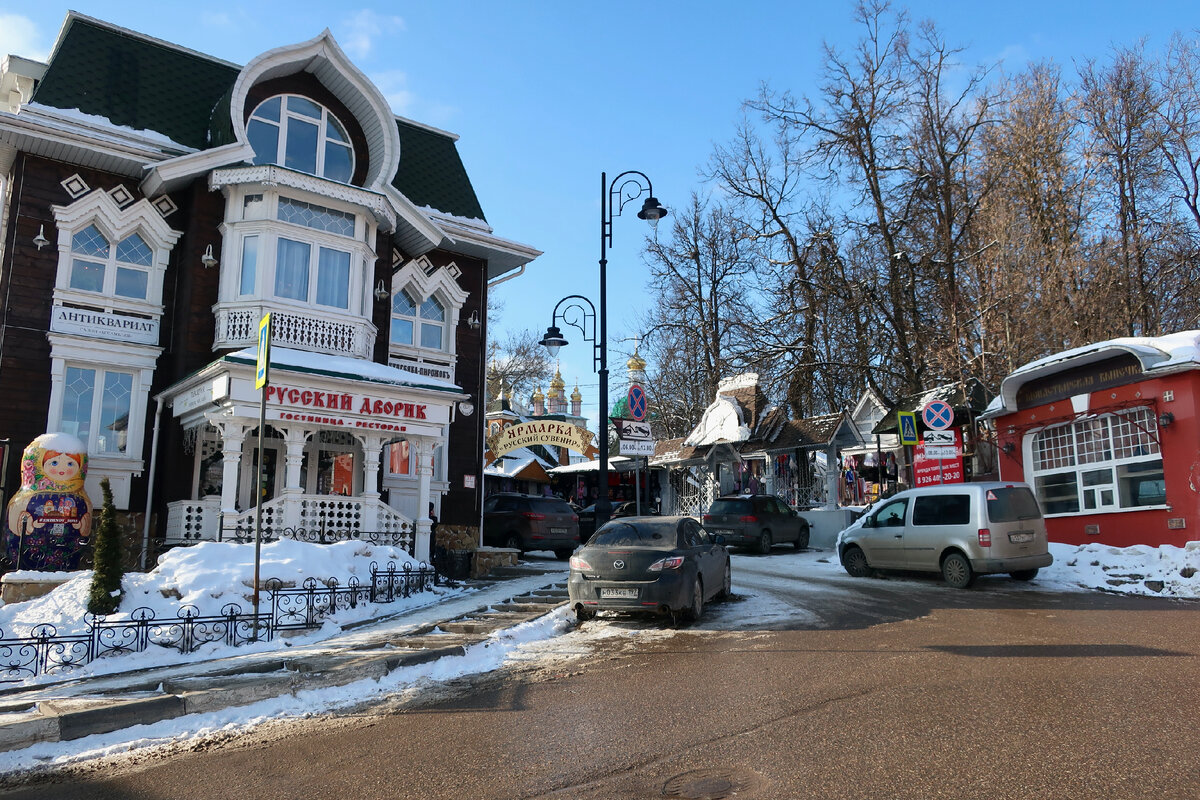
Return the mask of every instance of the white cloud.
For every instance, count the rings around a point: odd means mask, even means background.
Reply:
[[[33,21],[20,15],[0,13],[0,58],[10,54],[41,61],[47,60],[49,54],[49,43]]]
[[[408,74],[401,70],[389,70],[371,74],[370,78],[384,96],[393,112],[400,115],[408,117],[412,116],[412,109],[415,103],[415,95],[408,87]]]
[[[336,34],[338,40],[353,59],[364,59],[369,56],[377,39],[392,34],[404,31],[406,26],[402,17],[391,15],[381,15],[370,9],[363,9],[353,14],[338,26],[340,33]]]

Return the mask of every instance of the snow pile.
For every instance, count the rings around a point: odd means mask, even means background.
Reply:
[[[194,605],[201,616],[219,615],[228,603],[237,603],[247,615],[253,610],[254,544],[206,542],[171,550],[163,556],[158,567],[148,573],[126,573],[122,582],[123,597],[118,611],[106,619],[126,619],[135,609],[150,608],[156,621],[176,619],[182,606]],[[320,545],[284,539],[261,546],[259,580],[279,579],[285,587],[300,587],[310,576],[323,586],[330,577],[345,587],[352,577],[367,587],[372,563],[385,570],[391,562],[398,570],[409,564],[415,569],[419,562],[401,548],[351,541]],[[87,604],[92,572],[81,571],[50,593],[33,600],[0,606],[0,628],[5,638],[29,637],[35,625],[50,623],[60,636],[87,631]],[[232,649],[214,642],[187,656],[166,648],[153,648],[143,653],[98,660],[71,673],[75,675],[93,675],[229,655]],[[357,608],[340,610],[335,621],[308,635],[312,639],[326,638],[348,623],[435,604],[445,597],[465,591],[437,587],[388,604],[360,603]],[[279,641],[259,643],[236,649],[239,653],[283,646]],[[269,610],[269,594],[260,593],[260,610]],[[30,679],[30,683],[44,682],[48,677]]]
[[[1192,541],[1183,547],[1139,545],[1121,548],[1100,544],[1077,546],[1052,543],[1050,548],[1055,560],[1053,565],[1040,573],[1039,582],[1048,579],[1067,588],[1077,587],[1122,593],[1185,598],[1200,598],[1200,541]]]

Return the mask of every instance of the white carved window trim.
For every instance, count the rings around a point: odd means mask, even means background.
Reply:
[[[394,343],[388,330],[389,353],[421,359],[430,358],[435,360],[456,357],[456,333],[462,307],[470,295],[454,280],[461,272],[454,262],[438,269],[425,256],[406,262],[393,274],[389,301],[389,312],[393,308],[394,298],[399,291],[405,290],[414,301],[417,308],[416,316],[389,314],[389,319],[400,317],[413,322],[413,344]],[[420,306],[431,297],[436,297],[446,313],[442,324],[442,347],[434,349],[421,346]]]
[[[158,319],[163,313],[162,295],[163,285],[171,251],[182,233],[170,228],[150,202],[144,199],[122,209],[108,193],[94,190],[70,205],[53,207],[58,231],[58,265],[54,295],[55,302],[129,313]],[[117,244],[136,232],[153,252],[151,264],[143,268],[147,274],[147,289],[145,299],[118,296],[108,292],[97,292],[72,288],[71,283],[74,255],[72,245],[75,235],[93,224],[108,241],[114,253],[107,258],[106,265],[116,268],[115,251]]]
[[[118,507],[127,508],[130,478],[144,469],[143,451],[147,409],[156,361],[162,348],[107,340],[96,340],[70,334],[49,332],[47,336],[51,344],[51,390],[46,429],[53,431],[61,428],[68,366],[96,370],[97,378],[101,372],[119,372],[132,374],[126,448],[124,453],[100,452],[97,447],[98,430],[93,426],[87,443],[89,455],[88,491],[99,491],[100,478],[109,477],[113,483],[114,497]],[[101,391],[99,381],[95,391]]]

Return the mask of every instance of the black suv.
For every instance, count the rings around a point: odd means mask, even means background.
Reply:
[[[558,498],[512,493],[499,493],[485,498],[483,509],[483,540],[485,545],[507,547],[524,551],[541,550],[552,550],[559,559],[566,560],[580,543],[579,518],[566,501]]]
[[[726,544],[732,546],[742,546],[753,545],[761,554],[768,554],[775,543],[792,542],[797,550],[808,548],[809,541],[809,523],[785,502],[774,495],[736,495],[716,499],[702,518],[705,529],[711,534],[723,536]]]

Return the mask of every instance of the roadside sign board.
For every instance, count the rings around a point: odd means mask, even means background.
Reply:
[[[953,444],[948,448],[953,454],[946,457],[939,457],[928,451],[934,448],[941,448],[945,445],[927,446],[924,440],[914,447],[913,470],[914,486],[919,487],[924,486],[965,482],[964,461],[961,455],[962,440],[960,429],[954,429],[946,432],[931,432],[951,436]]]
[[[630,415],[633,420],[640,422],[645,419],[647,411],[647,398],[643,387],[639,384],[634,383],[630,387],[627,394],[627,403]]]
[[[655,442],[650,440],[619,439],[619,455],[650,456],[654,455],[655,449]]]
[[[934,430],[943,430],[952,426],[954,419],[954,412],[950,405],[941,400],[934,400],[925,405],[922,411],[922,418],[927,428]]]
[[[923,454],[926,459],[957,459],[961,454],[956,445],[956,430],[930,430],[923,433]]]
[[[903,445],[914,445],[918,444],[917,428],[916,423],[915,412],[911,412],[897,411],[899,426],[900,443]]]
[[[619,438],[631,440],[647,440],[651,439],[651,430],[649,422],[615,418],[611,421],[613,421]]]
[[[259,336],[256,368],[255,389],[261,389],[269,383],[270,343],[270,313],[264,315],[259,324]]]

